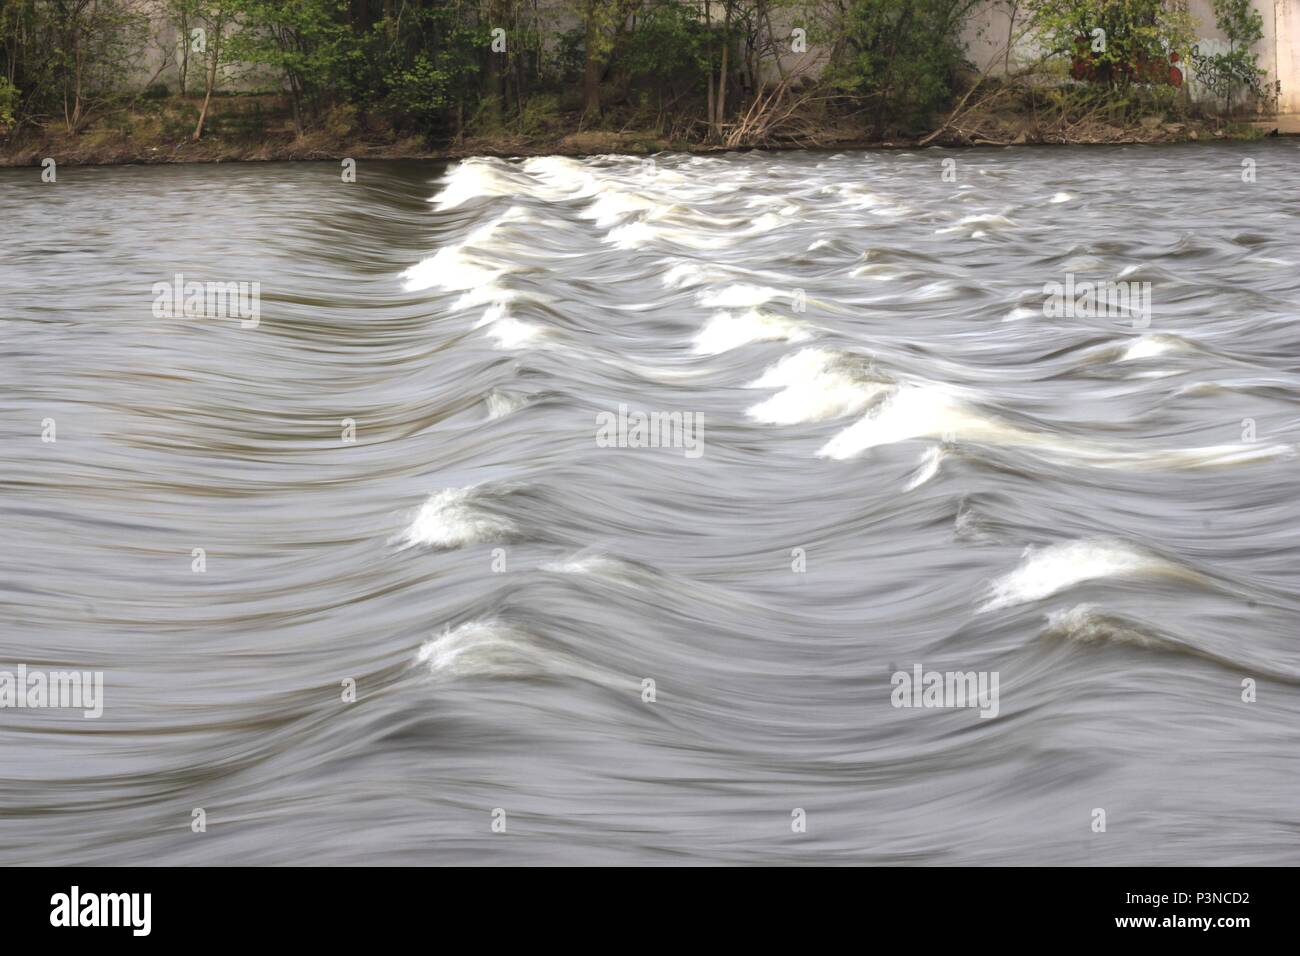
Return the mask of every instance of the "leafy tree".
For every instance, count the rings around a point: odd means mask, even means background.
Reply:
[[[1183,6],[1163,0],[1032,0],[1031,13],[1037,35],[1046,42],[1051,52],[1088,65],[1087,77],[1115,88],[1128,86],[1136,82],[1163,81],[1167,78],[1171,52],[1186,57],[1193,32],[1191,19]]]
[[[877,137],[888,130],[926,126],[932,113],[946,105],[951,98],[956,72],[965,60],[959,34],[977,0],[848,0],[839,32],[842,38],[832,65],[831,79],[841,88],[874,104],[874,130]]]
[[[230,0],[231,10],[240,25],[227,40],[229,60],[266,64],[282,73],[291,100],[295,129],[301,134],[308,119],[318,119],[333,91],[347,93],[357,77],[364,69],[364,55],[355,32],[349,28],[347,20],[350,6],[347,0]]]

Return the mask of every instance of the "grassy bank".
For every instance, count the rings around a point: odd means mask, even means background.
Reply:
[[[0,166],[37,166],[48,156],[61,165],[87,165],[340,159],[455,158],[474,155],[585,155],[605,153],[717,152],[717,144],[671,135],[660,129],[624,125],[597,129],[583,123],[582,111],[558,112],[533,120],[527,129],[509,126],[469,132],[458,140],[442,141],[396,129],[382,117],[365,115],[347,106],[334,109],[318,127],[299,135],[295,130],[288,103],[281,96],[218,96],[212,101],[203,138],[195,142],[192,135],[199,103],[175,97],[153,101],[100,118],[74,136],[57,124],[20,129],[0,145]],[[1046,111],[1002,108],[968,111],[936,135],[865,139],[861,124],[827,115],[805,124],[799,135],[763,143],[764,148],[837,148],[1032,144],[1037,143],[1163,143],[1257,138],[1264,132],[1249,123],[1203,118],[1117,115],[1064,118]]]

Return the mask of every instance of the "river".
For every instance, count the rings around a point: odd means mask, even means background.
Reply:
[[[718,863],[1294,864],[1300,861],[1300,410],[1300,143],[1285,141],[1157,147],[1006,148],[360,163],[352,183],[337,162],[178,166],[0,170],[0,528],[0,670],[102,672],[102,715],[34,705],[0,710],[0,863],[181,864]],[[953,700],[948,674],[969,675],[979,699]],[[241,283],[224,299],[189,283]]]

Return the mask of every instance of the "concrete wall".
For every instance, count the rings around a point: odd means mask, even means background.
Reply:
[[[1253,0],[1253,5],[1262,17],[1263,37],[1250,49],[1258,55],[1258,64],[1266,74],[1262,82],[1267,90],[1280,83],[1279,112],[1300,112],[1300,0]],[[1012,46],[1009,58],[1006,51],[1012,11],[1017,10],[1012,35],[1022,31],[1025,15],[1021,5],[1014,7],[1010,0],[989,0],[966,25],[962,39],[972,61],[981,71],[994,62],[992,73],[996,74],[1033,60],[1039,53],[1037,44],[1027,37]],[[1202,55],[1228,51],[1227,39],[1217,25],[1211,0],[1187,0],[1188,11],[1194,22],[1198,49]],[[1222,107],[1198,80],[1193,64],[1189,62],[1180,65],[1189,95],[1194,102]],[[1234,105],[1240,101],[1240,96],[1234,96]]]
[[[1272,23],[1276,40],[1274,61],[1270,64],[1274,77],[1280,85],[1278,112],[1288,114],[1300,114],[1300,0],[1274,0]],[[1265,14],[1266,29],[1271,19]]]
[[[1280,85],[1279,113],[1300,113],[1300,0],[1251,0],[1263,19],[1264,37],[1252,48],[1259,56],[1259,66],[1266,71],[1265,86]],[[988,0],[965,27],[961,38],[972,62],[981,71],[994,61],[993,74],[1033,60],[1039,52],[1031,38],[1023,38],[1007,53],[1008,31],[1021,33],[1025,18],[1022,5],[1010,0]],[[150,11],[155,34],[134,72],[141,82],[149,78],[163,60],[163,50],[177,51],[182,40],[175,25],[168,22],[156,0],[137,0],[141,9]],[[279,88],[279,77],[242,63],[223,66],[218,86],[223,91],[247,91]],[[1187,0],[1202,54],[1226,48],[1226,39],[1216,25],[1211,0]],[[815,76],[828,52],[811,45],[804,54],[786,53],[781,64],[788,72],[805,70]],[[1191,63],[1181,65],[1190,96],[1195,102],[1208,103],[1213,99],[1198,81]],[[189,87],[191,91],[202,91],[202,60],[191,58]],[[179,62],[172,62],[158,78],[175,92],[179,84]],[[786,36],[796,23],[785,24],[774,20],[774,31]],[[769,80],[778,74],[774,64],[765,71]]]

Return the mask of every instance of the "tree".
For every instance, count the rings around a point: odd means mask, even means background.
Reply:
[[[639,6],[640,0],[576,0],[583,23],[584,33],[583,113],[586,118],[598,116],[601,112],[600,83],[615,45],[617,34],[626,24],[630,15]]]
[[[872,104],[874,108],[874,134],[880,137],[887,129],[925,126],[933,112],[944,107],[952,98],[955,74],[964,61],[960,31],[978,0],[847,0],[839,30],[843,40],[831,64],[831,79],[843,90]]]
[[[149,20],[126,0],[52,0],[34,11],[41,29],[50,43],[47,54],[59,88],[65,125],[69,133],[79,132],[91,112],[107,100],[120,84],[126,73],[126,67],[143,47],[149,34]]]
[[[193,18],[189,22],[203,22],[203,39],[202,48],[199,52],[208,60],[205,81],[205,95],[192,138],[195,143],[201,140],[207,116],[212,94],[217,82],[221,60],[223,33],[227,15],[226,8],[221,0],[217,2],[201,6],[195,2],[189,12]]]
[[[326,99],[333,91],[346,92],[364,68],[364,55],[359,37],[347,24],[350,6],[347,0],[228,0],[229,11],[239,25],[226,40],[229,60],[268,65],[282,74],[290,97],[295,131],[301,136],[307,119],[319,117]]]

